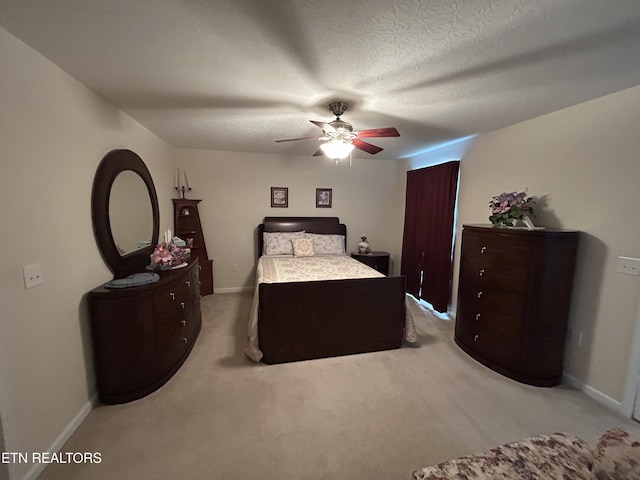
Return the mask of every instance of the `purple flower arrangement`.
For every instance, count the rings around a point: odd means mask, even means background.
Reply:
[[[185,262],[190,256],[190,248],[179,247],[172,243],[168,245],[164,242],[157,245],[150,256],[151,262],[150,267],[153,269],[168,270]]]
[[[514,221],[522,218],[526,215],[533,214],[533,206],[535,202],[531,197],[527,197],[527,192],[514,192],[508,193],[506,192],[492,198],[489,204],[492,213],[488,218],[494,226],[513,226]]]

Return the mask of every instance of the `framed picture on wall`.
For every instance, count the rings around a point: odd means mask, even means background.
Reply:
[[[288,187],[271,187],[271,207],[288,208]]]
[[[316,188],[316,208],[332,208],[332,189],[326,188]]]

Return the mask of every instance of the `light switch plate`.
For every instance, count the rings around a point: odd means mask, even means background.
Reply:
[[[25,288],[28,289],[34,287],[43,283],[43,273],[41,264],[37,263],[35,264],[26,265],[23,267]]]
[[[618,267],[617,272],[630,275],[640,276],[640,259],[628,257],[624,257],[620,256],[618,259]]]

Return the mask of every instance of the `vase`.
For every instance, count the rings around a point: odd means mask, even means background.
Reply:
[[[523,214],[523,215],[520,220],[522,221],[527,228],[527,229],[532,230],[536,229],[531,219],[527,214]]]

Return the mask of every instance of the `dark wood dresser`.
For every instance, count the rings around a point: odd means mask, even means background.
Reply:
[[[487,225],[465,225],[463,229],[457,310],[456,314],[455,341],[468,354],[486,366],[508,377],[523,383],[539,386],[553,386],[561,383],[565,341],[579,236],[577,231],[543,229],[537,230],[498,228]]]
[[[101,402],[108,404],[124,403],[143,397],[158,389],[171,378],[187,358],[198,336],[201,326],[199,267],[197,261],[193,261],[181,269],[159,272],[160,280],[153,284],[136,287],[116,289],[107,288],[103,285],[91,291],[89,295],[91,326],[97,382]]]

